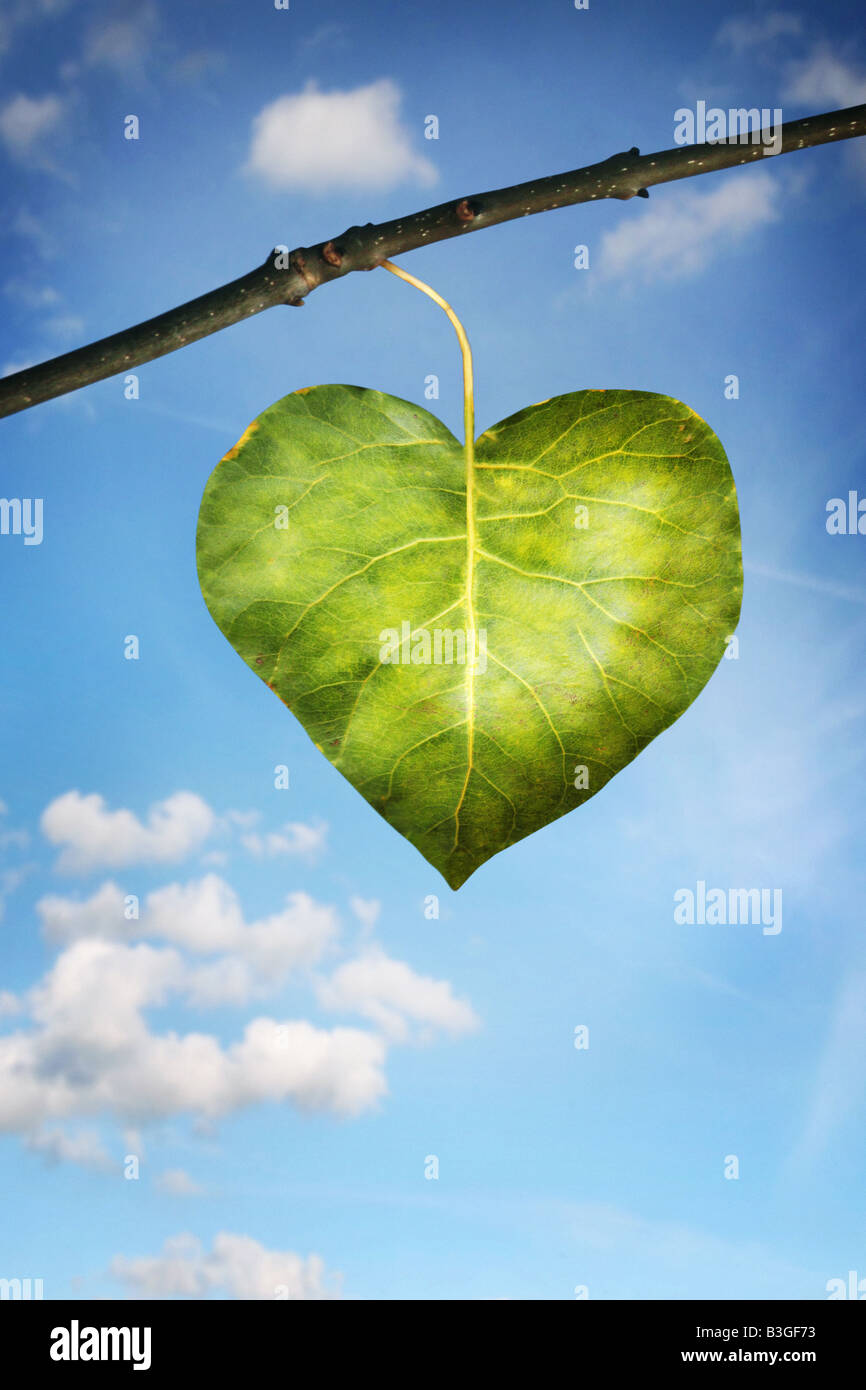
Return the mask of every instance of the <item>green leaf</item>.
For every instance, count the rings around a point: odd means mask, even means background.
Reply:
[[[264,411],[214,470],[201,501],[197,545],[199,580],[211,615],[243,659],[289,707],[330,762],[456,889],[490,857],[588,800],[689,706],[717,666],[739,617],[742,580],[737,496],[727,458],[715,433],[685,405],[664,395],[624,390],[574,392],[523,409],[479,437],[468,493],[465,449],[438,419],[417,405],[373,390],[331,384],[295,392]]]

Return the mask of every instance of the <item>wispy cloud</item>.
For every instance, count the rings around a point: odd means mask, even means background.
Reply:
[[[353,896],[350,900],[350,908],[361,923],[365,937],[373,932],[381,910],[381,904],[377,899],[367,900]]]
[[[80,339],[84,332],[85,325],[83,319],[77,315],[67,314],[59,314],[47,319],[43,326],[46,332],[59,339],[65,340]]]
[[[104,18],[92,25],[86,37],[83,52],[83,62],[87,67],[109,69],[127,82],[131,77],[140,78],[150,55],[159,27],[158,15],[154,5],[146,3],[136,6],[127,17],[111,19]]]
[[[61,301],[62,296],[56,289],[46,283],[34,284],[18,276],[6,281],[3,287],[4,293],[11,299],[23,305],[29,309],[41,309],[57,306]]]
[[[229,65],[227,55],[221,51],[210,49],[199,49],[191,52],[175,62],[171,70],[171,76],[177,81],[193,84],[204,82],[208,78],[217,76],[225,72]]]
[[[841,58],[826,44],[820,44],[806,57],[791,65],[783,97],[786,102],[820,108],[824,106],[845,107],[866,102],[866,70]]]
[[[261,834],[253,832],[241,836],[241,844],[256,857],[293,856],[313,862],[319,858],[325,847],[328,827],[326,823],[319,821],[314,823],[289,822],[278,831]]]
[[[802,17],[790,12],[777,10],[761,15],[735,16],[725,21],[716,34],[716,42],[730,48],[737,54],[742,54],[751,49],[774,47],[780,38],[798,37],[803,31]]]
[[[20,207],[10,221],[11,229],[15,235],[26,241],[28,245],[42,260],[56,260],[62,251],[62,238],[52,226],[43,218],[34,216],[27,207]]]
[[[861,589],[851,586],[840,585],[813,575],[798,572],[782,570],[753,561],[744,561],[744,571],[830,597],[858,604],[866,604],[866,589]]]
[[[70,1132],[56,1127],[49,1130],[38,1130],[27,1137],[26,1146],[32,1151],[42,1154],[50,1164],[72,1163],[97,1172],[117,1172],[120,1164],[108,1155],[98,1135],[91,1131]]]
[[[606,232],[601,241],[599,263],[601,275],[608,279],[677,280],[696,275],[723,254],[760,229],[778,220],[781,214],[782,185],[767,171],[751,171],[708,192],[677,190],[636,217]]]
[[[167,1195],[181,1197],[198,1196],[203,1194],[204,1190],[184,1169],[177,1168],[164,1171],[156,1178],[155,1183],[157,1190]]]
[[[419,975],[408,964],[390,958],[379,947],[369,946],[358,959],[341,965],[330,979],[321,981],[317,990],[320,1003],[327,1009],[356,1013],[372,1021],[391,1039],[403,1042],[410,1040],[414,1026],[419,1041],[428,1041],[437,1029],[458,1037],[479,1028],[479,1020],[468,1002],[455,998],[448,982]]]
[[[866,1091],[866,970],[858,969],[849,972],[840,987],[832,1010],[826,1039],[817,1066],[807,1113],[802,1131],[790,1158],[789,1171],[795,1175],[807,1169],[824,1155],[848,1118],[862,1106]]]
[[[636,1295],[634,1287],[651,1277],[654,1297],[729,1298],[774,1298],[809,1295],[818,1296],[824,1291],[821,1277],[794,1265],[756,1240],[742,1240],[669,1219],[644,1216],[627,1208],[604,1202],[557,1203],[542,1209],[553,1216],[562,1241],[567,1241],[575,1250],[572,1263],[589,1272],[590,1296],[615,1297],[646,1296],[646,1288]],[[598,1288],[598,1278],[604,1278],[605,1289]]]
[[[739,629],[739,660],[722,662],[701,707],[709,714],[716,694],[717,721],[686,718],[679,736],[681,755],[664,764],[665,789],[671,805],[676,807],[676,833],[658,818],[657,808],[648,802],[620,822],[634,854],[676,867],[677,886],[704,875],[703,869],[718,858],[718,826],[725,825],[724,860],[735,882],[782,885],[785,892],[827,894],[829,866],[853,847],[850,808],[841,795],[860,759],[866,730],[866,699],[839,693],[850,691],[852,654],[846,641],[817,641],[821,623],[813,618],[806,628],[813,636],[807,659],[785,639],[805,619],[797,594],[747,593],[746,619]],[[757,647],[749,609],[765,607],[780,629],[776,643],[766,636]]]
[[[18,39],[26,29],[42,20],[53,20],[70,7],[75,0],[4,0],[0,17],[0,54],[12,49]]]

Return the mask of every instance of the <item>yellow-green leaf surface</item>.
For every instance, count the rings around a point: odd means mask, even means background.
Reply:
[[[586,801],[683,713],[711,676],[738,621],[742,580],[738,510],[732,474],[718,437],[689,407],[667,396],[633,390],[576,391],[521,410],[480,436],[469,471],[462,445],[437,418],[415,404],[372,390],[333,384],[297,391],[265,410],[218,465],[206,486],[199,516],[197,550],[201,589],[214,620],[247,664],[287,705],[331,764],[457,889],[484,861]]]

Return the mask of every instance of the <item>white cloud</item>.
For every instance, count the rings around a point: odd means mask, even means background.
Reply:
[[[40,163],[39,153],[49,135],[57,129],[64,115],[63,101],[52,93],[36,100],[20,93],[6,103],[0,111],[0,136],[9,154],[17,160]]]
[[[262,177],[271,187],[300,189],[317,193],[335,189],[387,190],[409,179],[428,186],[438,178],[434,165],[413,150],[410,133],[399,118],[401,95],[398,86],[389,79],[382,79],[350,91],[319,92],[312,80],[300,94],[282,96],[263,108],[254,120],[251,144],[246,170]]]
[[[149,895],[142,925],[143,934],[159,936],[192,951],[213,954],[226,951],[240,957],[265,979],[282,979],[288,970],[314,964],[337,935],[338,921],[333,909],[319,904],[307,894],[299,892],[288,894],[284,910],[246,925],[236,894],[227,884],[214,874],[186,886],[170,885]]]
[[[56,894],[41,898],[36,905],[47,940],[92,948],[99,943],[123,943],[126,950],[134,938],[158,939],[189,953],[218,957],[207,965],[182,964],[175,951],[160,953],[172,988],[197,1007],[242,1003],[280,987],[290,972],[315,966],[338,939],[339,925],[335,911],[299,891],[288,895],[283,910],[248,924],[235,891],[216,874],[185,884],[172,884],[148,894],[139,921],[124,917],[124,895],[117,885],[108,881],[83,903]],[[360,1014],[373,1022],[392,1040],[403,1041],[410,1036],[410,1023],[418,1026],[425,1041],[436,1028],[456,1036],[479,1026],[470,1004],[455,998],[448,982],[417,974],[405,963],[391,959],[376,945],[366,945],[360,957],[343,963],[330,978],[316,981],[317,998],[326,1009]],[[351,906],[369,933],[378,916],[379,902],[353,898]],[[141,954],[143,966],[153,962],[151,955]],[[152,951],[149,946],[137,947],[143,954]]]
[[[108,811],[103,796],[96,794],[84,795],[74,790],[60,796],[44,810],[40,823],[43,833],[52,844],[63,846],[56,868],[64,873],[85,873],[100,867],[126,867],[136,864],[178,861],[198,847],[214,830],[217,818],[204,801],[194,793],[182,791],[151,807],[146,825],[128,810]]]
[[[96,1059],[116,1048],[118,1057],[146,1039],[147,1033],[141,1010],[166,1003],[170,994],[179,990],[183,983],[183,964],[177,951],[141,944],[131,946],[92,939],[79,940],[62,952],[47,975],[29,994],[29,1014],[42,1029],[42,1042],[50,1049],[61,1049],[66,1043],[81,1061],[88,1055]],[[63,1059],[57,1056],[57,1071],[60,1076],[67,1071]]]
[[[139,920],[125,918],[125,896],[117,885],[109,881],[83,902],[57,895],[44,896],[36,905],[47,940],[63,944],[86,939],[129,942],[136,937],[158,938],[191,953],[220,956],[213,964],[186,968],[185,985],[188,1001],[198,1007],[245,1003],[255,995],[274,991],[292,970],[316,964],[338,936],[339,924],[335,911],[299,891],[288,895],[283,910],[248,924],[236,894],[224,880],[213,874],[185,885],[171,884],[148,894]]]
[[[134,1290],[134,1297],[187,1297],[201,1299],[216,1291],[235,1300],[320,1300],[338,1297],[337,1288],[326,1280],[324,1261],[314,1253],[305,1258],[292,1252],[269,1250],[251,1237],[219,1231],[214,1238],[211,1252],[206,1252],[197,1237],[185,1234],[167,1239],[159,1256],[129,1258],[120,1255],[112,1262],[111,1273]],[[340,1276],[330,1276],[336,1282]]]
[[[369,947],[359,959],[346,962],[327,980],[318,982],[317,992],[320,1002],[327,1009],[358,1013],[374,1022],[386,1036],[395,1041],[407,1041],[410,1036],[410,1023],[419,1025],[419,1040],[428,1041],[435,1028],[456,1036],[473,1031],[480,1023],[468,1002],[455,998],[448,982],[417,974],[406,963],[389,958],[379,947]]]
[[[171,1169],[164,1172],[156,1178],[155,1185],[159,1191],[172,1196],[192,1196],[201,1195],[204,1189],[183,1169]]]
[[[685,278],[702,270],[717,256],[759,229],[777,220],[780,215],[781,185],[767,171],[742,171],[740,176],[709,192],[678,191],[631,220],[623,222],[603,235],[600,251],[601,273],[608,278],[634,276],[648,280]]]
[[[312,861],[318,858],[324,849],[328,830],[327,824],[320,822],[309,824],[297,822],[289,822],[280,831],[263,834],[248,833],[241,836],[241,842],[248,851],[258,857],[271,857],[281,855],[292,855]]]
[[[866,73],[845,62],[834,54],[827,44],[821,44],[805,59],[791,66],[783,100],[791,103],[807,105],[811,108],[836,107],[848,107],[866,102]]]
[[[374,1106],[387,1090],[382,1069],[385,1057],[385,1046],[382,1039],[352,1028],[337,1027],[330,1031],[319,1029],[304,1021],[280,1023],[268,1018],[258,1018],[247,1026],[243,1040],[231,1049],[232,1060],[240,1075],[242,1105],[258,1101],[290,1099],[299,1109],[309,1112],[328,1110],[338,1115],[355,1116]]]
[[[107,1113],[123,1124],[139,1124],[183,1113],[211,1121],[253,1104],[288,1102],[302,1111],[354,1116],[374,1107],[387,1092],[384,1070],[387,1041],[428,1041],[437,1030],[457,1037],[479,1026],[470,1004],[454,997],[450,983],[420,975],[374,946],[314,986],[324,1007],[363,1015],[377,1026],[382,1036],[352,1027],[319,1028],[306,1021],[256,1017],[248,1023],[239,1039],[226,1046],[208,1033],[155,1032],[148,1019],[151,1011],[176,1002],[222,1002],[234,992],[242,1003],[253,989],[274,988],[289,967],[312,964],[330,944],[338,926],[333,911],[298,893],[289,896],[285,910],[247,926],[233,893],[221,880],[209,878],[183,888],[173,884],[150,895],[140,923],[123,919],[121,890],[107,883],[83,904],[52,896],[38,904],[48,938],[68,943],[42,981],[23,999],[31,1023],[0,1038],[0,1131],[38,1134],[49,1121]],[[162,937],[167,946],[116,939],[126,930]],[[180,949],[217,955],[206,967],[187,960]]]
[[[147,924],[141,928],[148,934],[161,937],[194,952],[214,953],[237,948],[245,928],[241,908],[237,896],[228,884],[217,875],[209,874],[202,879],[185,885],[170,884],[149,895],[146,908]]]
[[[84,1140],[47,1127],[90,1116],[109,1118],[124,1129],[187,1114],[201,1127],[252,1105],[288,1103],[301,1111],[351,1117],[375,1108],[387,1092],[384,1064],[391,1041],[429,1040],[437,1029],[456,1036],[478,1026],[470,1005],[454,997],[449,983],[420,975],[371,946],[359,961],[347,960],[329,981],[309,973],[337,945],[340,922],[335,910],[298,891],[287,895],[281,910],[247,923],[235,890],[211,873],[187,884],[171,883],[150,893],[140,905],[140,917],[126,917],[130,902],[116,882],[105,882],[84,901],[52,893],[36,903],[45,938],[62,949],[43,978],[25,994],[0,993],[0,1012],[16,1015],[13,1031],[0,1035],[0,1132],[18,1133],[33,1146],[58,1157],[89,1161]],[[379,1031],[344,1026],[320,1027],[301,1018],[252,1017],[233,1042],[177,1027],[177,1014],[182,1008],[244,1003],[281,989],[292,971],[333,1010],[344,1010],[371,1019]],[[123,823],[122,837],[136,848],[154,829]],[[355,898],[353,908],[372,928],[379,904]],[[151,1018],[155,1010],[172,1007],[174,1028],[161,1032]],[[92,849],[91,840],[78,838],[74,850]],[[109,816],[97,796],[97,818]]]
[[[38,1132],[47,1121],[108,1112],[128,1123],[153,1121],[184,1112],[212,1120],[253,1104],[286,1101],[305,1111],[326,1111],[352,1117],[375,1105],[386,1091],[383,1069],[386,1048],[381,1038],[352,1028],[320,1029],[305,1021],[256,1018],[247,1025],[241,1038],[227,1047],[206,1033],[153,1033],[144,1014],[183,993],[188,983],[183,961],[175,949],[83,939],[70,945],[27,999],[34,1026],[0,1037],[0,1131]]]
[[[760,16],[740,16],[727,20],[717,32],[716,41],[727,45],[739,54],[751,48],[765,47],[781,37],[797,36],[802,33],[802,21],[800,16],[782,11],[772,11]]]

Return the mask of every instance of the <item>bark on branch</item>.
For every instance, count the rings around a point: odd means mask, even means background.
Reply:
[[[275,305],[301,305],[312,290],[354,271],[375,269],[384,260],[434,242],[485,228],[519,217],[604,198],[627,199],[647,195],[650,186],[731,167],[764,161],[766,145],[732,141],[684,146],[642,157],[636,147],[592,166],[477,195],[459,198],[390,222],[351,227],[342,235],[311,247],[300,247],[285,255],[272,250],[264,264],[240,278],[143,323],[46,362],[0,379],[0,416],[9,415],[155,359]],[[866,105],[861,105],[783,124],[780,154],[866,134]]]

